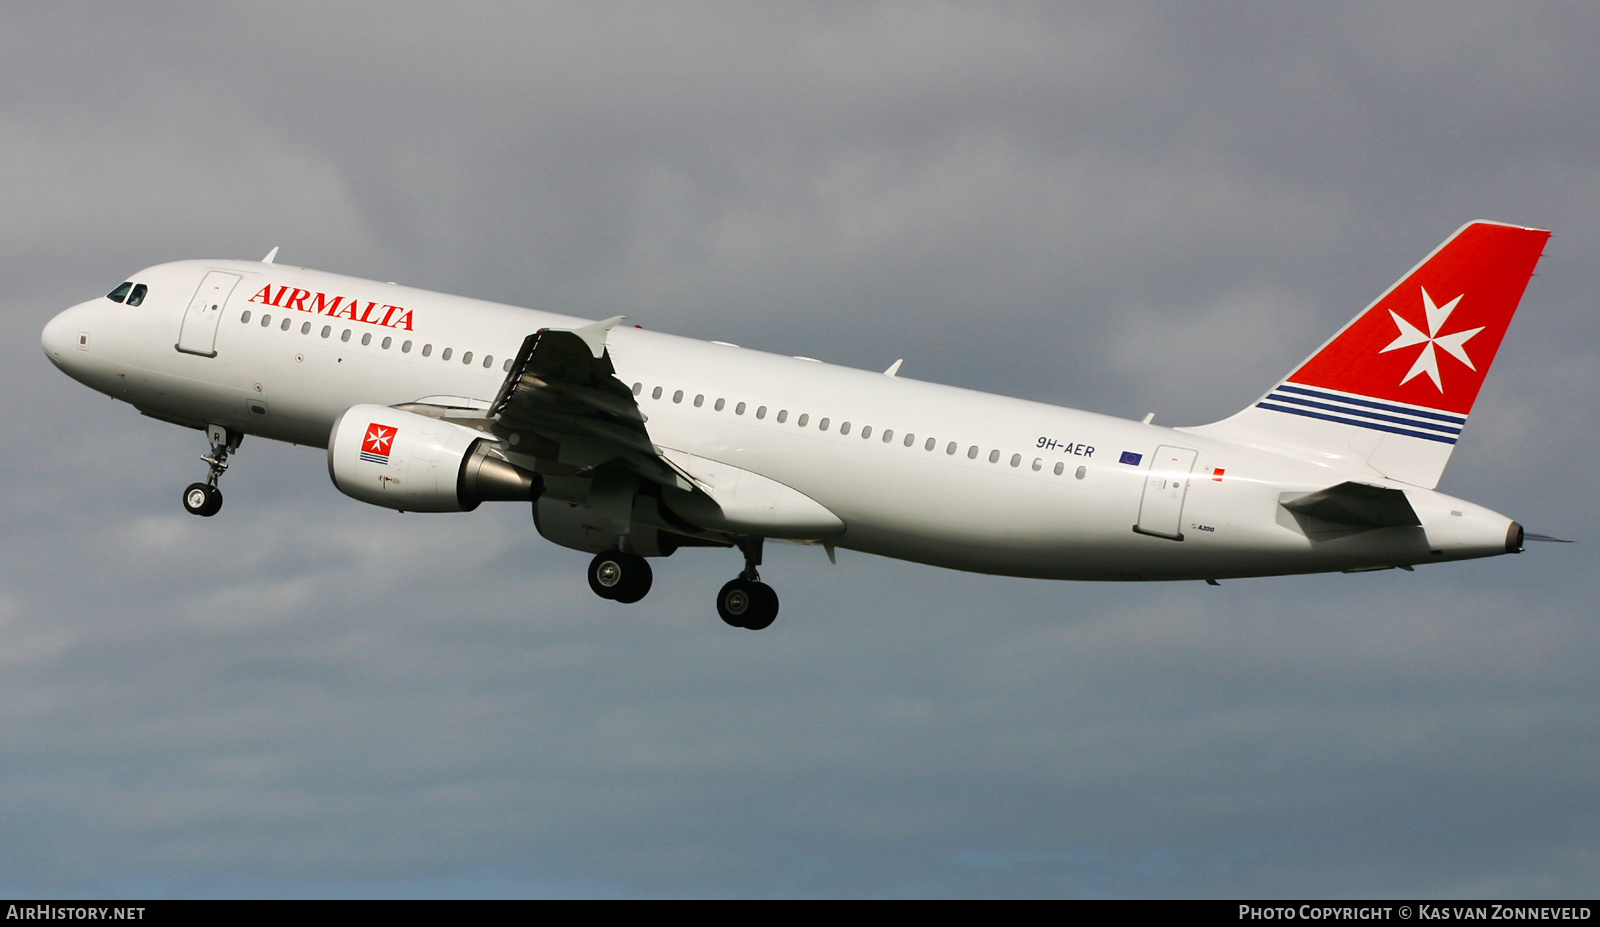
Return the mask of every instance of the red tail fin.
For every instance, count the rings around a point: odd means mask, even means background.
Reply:
[[[1550,233],[1546,231],[1476,221],[1461,229],[1288,377],[1286,382],[1466,415],[1470,411]]]
[[[1257,403],[1228,419],[1193,430],[1227,440],[1340,462],[1394,479],[1432,488],[1436,483],[1462,430],[1550,233],[1546,231],[1488,222],[1473,222],[1462,228],[1346,326]]]

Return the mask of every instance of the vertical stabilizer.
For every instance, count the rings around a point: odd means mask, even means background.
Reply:
[[[1358,462],[1386,477],[1428,488],[1436,486],[1548,239],[1549,231],[1478,221],[1464,226],[1256,403],[1226,420],[1187,430],[1228,441],[1325,459]]]

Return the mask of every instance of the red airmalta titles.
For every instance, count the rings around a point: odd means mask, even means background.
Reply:
[[[324,292],[314,292],[285,285],[278,287],[274,296],[272,284],[263,286],[248,302],[322,315],[335,319],[346,319],[367,324],[412,331],[412,312],[402,307],[369,300],[362,309],[360,300],[337,296],[331,298]]]

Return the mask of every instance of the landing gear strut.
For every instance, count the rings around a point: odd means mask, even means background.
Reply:
[[[207,482],[190,484],[184,491],[182,498],[185,509],[192,514],[208,517],[216,514],[223,505],[223,497],[216,483],[228,467],[228,456],[239,448],[243,438],[243,433],[216,425],[207,425],[207,433],[211,446],[211,453],[200,458],[210,466]]]
[[[600,597],[626,604],[630,604],[641,600],[649,591],[653,582],[653,572],[647,560],[638,554],[617,549],[611,549],[598,554],[591,563],[588,570],[588,579],[591,589]]]
[[[717,595],[717,612],[724,622],[733,627],[760,631],[770,626],[776,618],[779,608],[778,598],[774,590],[760,580],[757,568],[762,560],[763,539],[758,537],[741,540],[738,545],[745,558],[745,567],[740,576],[724,585]]]

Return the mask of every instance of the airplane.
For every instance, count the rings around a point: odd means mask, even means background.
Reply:
[[[978,573],[1066,580],[1169,581],[1388,569],[1522,552],[1526,532],[1511,518],[1435,490],[1550,233],[1483,220],[1465,225],[1254,403],[1213,424],[1174,428],[914,380],[889,370],[867,371],[643,330],[619,317],[595,321],[276,264],[277,247],[261,261],[191,260],[157,265],[51,319],[40,336],[46,356],[67,375],[154,418],[206,433],[208,476],[183,490],[186,511],[212,517],[223,505],[218,482],[247,435],[326,448],[331,481],[351,498],[408,513],[469,512],[484,502],[530,503],[537,532],[556,544],[593,554],[587,580],[597,596],[624,604],[642,600],[653,582],[650,561],[689,547],[737,548],[744,568],[717,593],[718,615],[732,628],[766,629],[778,615],[778,596],[759,574],[766,539],[846,549]]]

